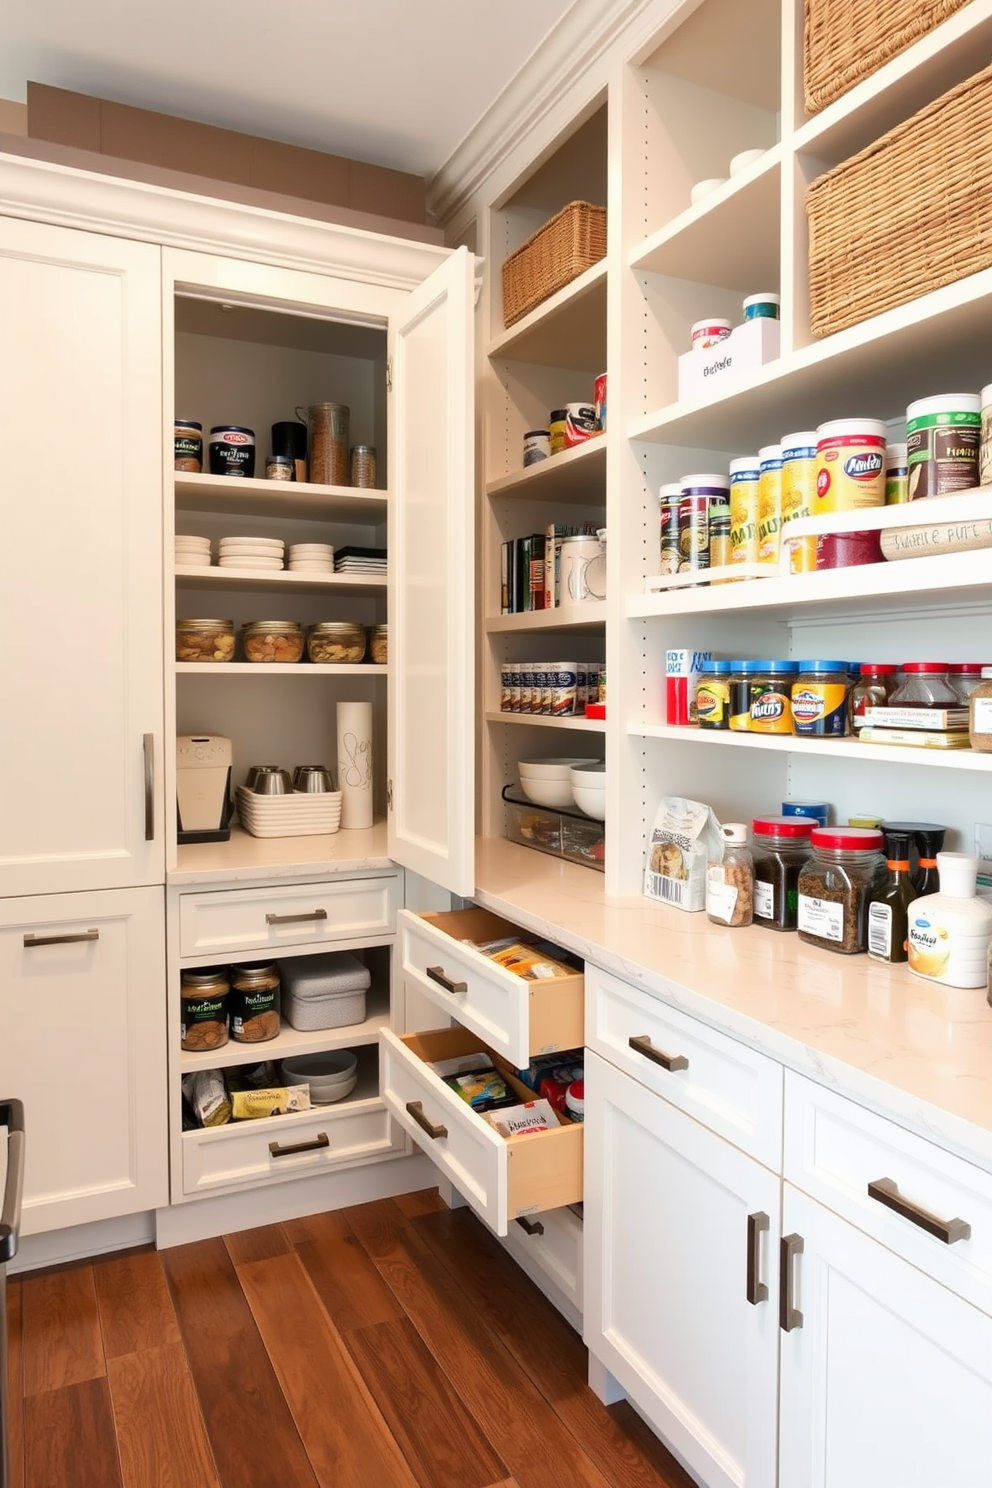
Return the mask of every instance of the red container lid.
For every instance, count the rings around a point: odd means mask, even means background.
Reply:
[[[946,674],[950,668],[950,663],[933,661],[929,662],[915,661],[904,663],[902,667],[903,672],[913,674]]]
[[[991,663],[966,662],[960,663],[949,664],[947,668],[948,673],[959,674],[980,674],[985,666]]]
[[[860,665],[860,673],[862,676],[869,675],[890,675],[894,674],[898,671],[898,667],[894,664],[871,662],[862,662]]]
[[[812,846],[836,849],[861,850],[881,849],[883,845],[883,833],[879,830],[871,828],[822,828],[816,827],[811,834]]]
[[[809,838],[817,822],[812,818],[773,816],[775,817],[755,818],[752,822],[753,832],[765,835],[775,835],[794,838]]]

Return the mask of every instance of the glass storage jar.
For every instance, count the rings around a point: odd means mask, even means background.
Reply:
[[[276,1037],[280,1030],[280,999],[281,985],[277,968],[274,963],[239,965],[232,968],[230,998],[230,1034],[235,1041],[250,1043],[267,1041]]]
[[[753,819],[752,825],[754,872],[754,919],[756,923],[781,931],[797,929],[798,896],[800,872],[810,854],[810,836],[816,824],[813,820],[794,816],[772,816]]]
[[[850,663],[844,661],[815,659],[799,661],[799,674],[791,685],[791,702],[794,734],[801,736],[845,737],[849,726],[847,701],[850,688]]]
[[[182,971],[180,991],[180,1042],[183,1050],[200,1052],[217,1049],[227,1044],[229,1036],[229,1000],[230,986],[229,973],[226,967]]]
[[[983,667],[981,679],[978,686],[973,690],[968,700],[969,714],[969,734],[972,749],[981,752],[992,752],[992,667]]]
[[[844,954],[855,953],[867,949],[867,904],[872,891],[881,885],[887,874],[882,833],[876,829],[846,827],[842,828],[813,828],[810,839],[810,855],[799,873],[797,916],[799,938],[807,943]]]
[[[233,619],[176,619],[176,660],[180,662],[230,662],[235,654],[236,635]]]
[[[890,696],[888,705],[892,707],[945,709],[959,707],[958,696],[947,679],[948,663],[942,662],[910,661],[902,665],[903,680]]]
[[[366,445],[356,445],[351,449],[350,466],[350,483],[352,487],[363,488],[375,488],[377,475],[376,452],[374,447]]]
[[[699,679],[696,690],[696,714],[698,726],[703,729],[730,730],[730,688],[733,663],[723,660],[708,660],[699,664]]]
[[[898,669],[895,665],[872,662],[860,663],[859,676],[852,687],[849,697],[849,717],[852,730],[857,731],[866,723],[865,713],[868,708],[886,706],[896,685],[896,676]]]
[[[242,634],[246,661],[254,663],[296,663],[302,658],[304,647],[304,628],[296,621],[254,621],[245,626]]]
[[[957,696],[961,707],[968,707],[971,693],[981,684],[985,670],[984,663],[955,663],[948,666],[947,677],[948,683]]]
[[[364,627],[360,624],[351,622],[323,622],[311,626],[307,634],[307,651],[310,662],[322,664],[348,664],[363,662],[366,649],[366,636]]]
[[[373,627],[370,634],[370,651],[372,662],[381,665],[388,664],[388,624],[381,624]]]

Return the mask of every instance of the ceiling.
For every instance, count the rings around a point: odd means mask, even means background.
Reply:
[[[420,174],[430,179],[572,3],[568,0],[431,0],[187,0],[153,4],[145,0],[2,0],[0,7],[0,97],[24,103],[28,79]]]

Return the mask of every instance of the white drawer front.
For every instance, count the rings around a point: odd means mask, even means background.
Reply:
[[[573,1124],[550,1132],[506,1141],[443,1082],[426,1061],[471,1052],[480,1048],[480,1041],[461,1028],[400,1037],[386,1029],[380,1035],[381,1095],[393,1117],[497,1234],[506,1235],[509,1220],[575,1202],[581,1198],[582,1128]]]
[[[331,1105],[318,1112],[230,1124],[223,1128],[183,1133],[182,1141],[183,1193],[187,1196],[275,1183],[329,1169],[355,1165],[404,1151],[406,1143],[379,1099]],[[299,1146],[305,1150],[280,1154],[271,1152],[270,1143],[281,1149]]]
[[[786,1072],[786,1102],[784,1172],[786,1179],[975,1305],[992,1312],[992,1175],[942,1150],[933,1143],[792,1072]],[[943,1230],[949,1223],[950,1240],[939,1238],[924,1227],[930,1217]],[[893,1211],[890,1202],[911,1206],[909,1215]],[[869,1195],[869,1185],[884,1184],[879,1197]],[[963,1221],[971,1233],[965,1236],[953,1221]]]
[[[357,879],[331,879],[319,884],[294,885],[279,889],[251,889],[183,894],[180,900],[180,956],[185,957],[222,957],[252,951],[276,955],[285,948],[304,945],[317,947],[346,939],[359,939],[394,934],[400,895],[398,875]]]
[[[461,942],[465,938],[481,940],[514,933],[513,926],[484,910],[471,910],[425,916],[402,910],[399,918],[403,971],[442,1012],[476,1034],[517,1069],[525,1067],[531,1055],[583,1046],[583,988],[581,975],[559,981],[532,982],[515,975]]]
[[[524,1270],[558,1307],[564,1306],[566,1318],[574,1326],[581,1328],[582,1306],[582,1287],[583,1223],[570,1207],[546,1212],[523,1222],[529,1229],[522,1227],[521,1221],[511,1222],[503,1243]]]
[[[782,1068],[775,1062],[625,982],[586,963],[586,1010],[587,1044],[601,1056],[775,1171],[779,1170],[782,1145]],[[635,1049],[630,1041],[646,1039],[648,1044]],[[672,1060],[672,1069],[665,1068],[665,1060]]]

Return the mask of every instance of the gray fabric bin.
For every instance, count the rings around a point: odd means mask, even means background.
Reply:
[[[371,981],[369,970],[357,957],[347,952],[333,952],[283,961],[280,965],[282,992],[282,1014],[296,1031],[311,1031],[341,1027],[364,1022],[366,1015],[366,993]]]

